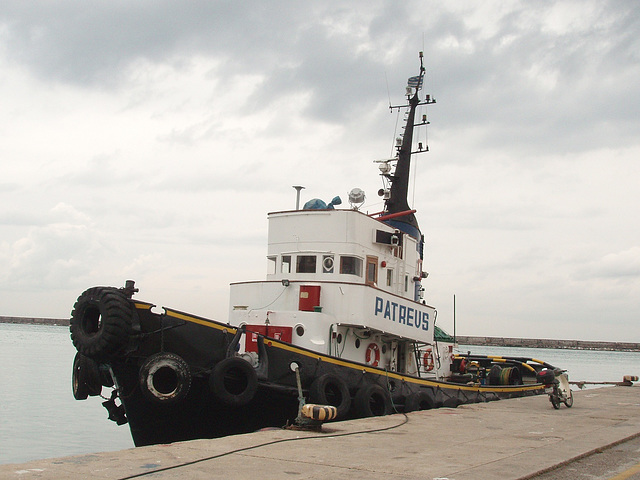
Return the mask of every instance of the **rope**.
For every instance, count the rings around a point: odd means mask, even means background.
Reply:
[[[313,435],[315,436],[290,438],[271,441],[252,446],[239,448],[234,450],[184,463],[157,469],[120,478],[119,480],[128,480],[166,471],[184,467],[211,460],[220,458],[237,453],[239,453],[267,446],[287,442],[327,438],[323,435]],[[401,423],[387,427],[382,427],[377,429],[356,431],[339,434],[331,434],[331,437],[341,437],[361,434],[376,433],[391,430],[402,426],[408,423],[409,419],[407,415],[403,413],[404,418]]]

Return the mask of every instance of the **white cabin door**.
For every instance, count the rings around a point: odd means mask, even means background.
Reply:
[[[367,256],[366,261],[366,284],[372,286],[377,286],[378,278],[378,257],[371,256]]]

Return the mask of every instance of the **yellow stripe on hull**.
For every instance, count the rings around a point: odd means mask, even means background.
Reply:
[[[330,357],[300,349],[294,346],[276,341],[268,340],[267,345],[336,365],[356,369],[360,371],[378,375],[388,378],[394,379],[420,385],[444,388],[445,387],[468,391],[493,392],[505,393],[517,391],[534,391],[544,389],[543,385],[501,387],[485,386],[472,386],[427,380],[403,375],[386,371],[382,371],[363,365],[354,364],[354,363]]]
[[[265,343],[269,346],[339,366],[355,369],[359,371],[378,375],[387,378],[425,386],[445,388],[454,388],[458,390],[500,393],[510,393],[522,391],[534,391],[544,389],[543,385],[499,387],[491,386],[472,386],[427,380],[399,374],[393,372],[383,371],[367,366],[327,356],[299,348],[292,345],[270,339]],[[237,328],[224,324],[172,310],[165,308],[166,315],[171,317],[234,334],[237,332]],[[488,357],[495,358],[497,362],[502,357]]]
[[[165,309],[166,315],[171,317],[212,328],[219,329],[217,330],[226,331],[234,334],[238,331],[236,328],[229,325],[223,324],[211,320],[203,319],[205,318],[196,317],[176,311],[168,309]]]

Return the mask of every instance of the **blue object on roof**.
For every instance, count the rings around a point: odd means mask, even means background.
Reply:
[[[329,204],[325,203],[322,199],[314,199],[310,200],[303,205],[303,210],[319,210],[334,209],[334,205],[339,205],[343,202],[339,196],[335,196]]]

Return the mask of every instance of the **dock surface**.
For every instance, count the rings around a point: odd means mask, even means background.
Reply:
[[[635,442],[640,436],[640,386],[627,387],[608,387],[574,392],[574,407],[553,409],[546,395],[403,414],[326,424],[321,433],[276,429],[210,440],[200,440],[30,462],[22,464],[0,465],[0,478],[21,480],[75,478],[112,479],[138,478],[149,479],[306,479],[446,479],[450,480],[529,479],[548,473],[558,467],[566,467],[627,442]],[[619,478],[640,478],[640,451],[630,448],[622,461],[620,456],[602,477],[591,476],[587,478],[613,478],[621,472],[633,473]]]

